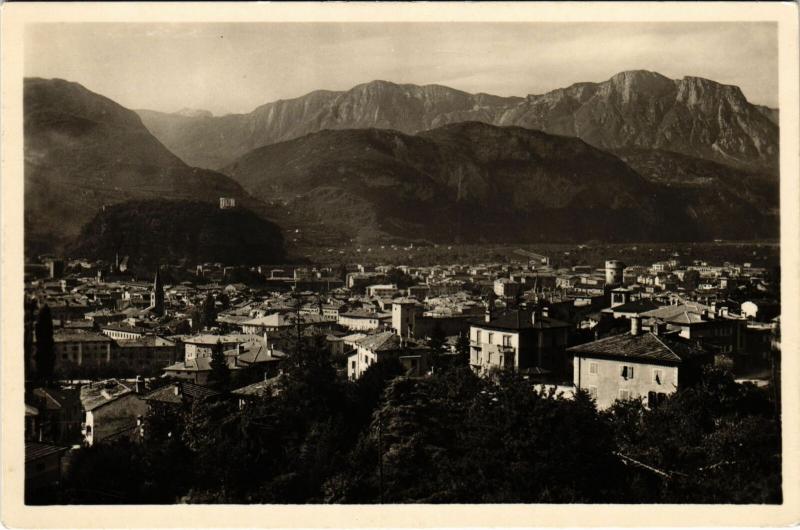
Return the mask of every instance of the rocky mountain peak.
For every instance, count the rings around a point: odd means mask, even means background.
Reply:
[[[738,86],[721,84],[711,80],[699,77],[686,76],[677,82],[678,91],[677,99],[691,106],[712,105],[724,100],[734,106],[734,110],[742,110],[749,106],[747,100]]]
[[[596,147],[613,149],[629,147],[658,148],[734,165],[758,169],[777,169],[777,110],[763,110],[749,103],[738,88],[695,77],[674,80],[650,70],[622,71],[603,82],[583,82],[525,98],[472,94],[440,85],[399,84],[384,80],[374,80],[341,92],[318,91],[293,99],[270,103],[249,114],[193,120],[162,114],[140,113],[148,128],[170,149],[190,164],[213,168],[223,167],[251,149],[299,137],[322,129],[385,128],[412,134],[451,123],[471,121],[541,130],[553,134],[575,136]]]
[[[675,91],[674,82],[668,78],[658,73],[644,70],[633,70],[619,73],[613,76],[605,83],[603,83],[603,91],[607,94],[619,94],[624,103],[637,99],[644,99],[650,97],[657,97],[670,94]]]

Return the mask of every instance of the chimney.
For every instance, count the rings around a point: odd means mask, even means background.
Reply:
[[[265,330],[263,334],[263,338],[265,346],[268,345],[267,336],[267,331]]]
[[[640,334],[641,328],[641,324],[640,320],[638,316],[632,316],[631,319],[631,335],[636,336]]]
[[[490,322],[492,319],[492,313],[488,306],[485,312],[484,319],[486,323]]]
[[[178,382],[175,384],[174,391],[175,395],[177,396],[181,396],[182,392],[181,384],[182,383]]]
[[[137,375],[135,379],[135,392],[138,396],[139,395],[143,394],[144,390],[144,380],[142,376],[141,375]]]

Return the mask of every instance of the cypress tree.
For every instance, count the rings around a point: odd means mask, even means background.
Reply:
[[[55,360],[53,328],[53,324],[51,312],[49,307],[46,303],[39,311],[35,328],[36,344],[35,362],[37,378],[42,382],[47,383],[51,381],[53,376]]]
[[[221,340],[219,340],[212,354],[210,364],[211,372],[209,378],[210,384],[220,390],[227,390],[230,384],[230,370],[227,364]]]

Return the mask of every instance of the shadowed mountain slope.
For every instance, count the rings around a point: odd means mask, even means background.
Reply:
[[[100,95],[92,92],[78,84],[56,79],[50,80],[31,78],[24,82],[24,132],[25,224],[26,252],[33,253],[60,250],[102,207],[129,200],[154,198],[199,200],[216,203],[221,196],[236,197],[243,206],[256,204],[236,182],[217,172],[189,167],[169,151],[145,128],[137,114]]]
[[[256,197],[266,201],[281,201],[308,226],[322,226],[341,237],[370,241],[395,237],[442,242],[573,241],[596,239],[605,241],[686,240],[720,237],[751,237],[774,228],[750,221],[742,226],[708,224],[683,188],[667,186],[653,178],[647,180],[616,156],[594,148],[581,140],[517,127],[498,127],[476,122],[463,122],[412,135],[390,130],[366,129],[326,131],[256,149],[222,170]],[[724,201],[716,207],[733,216]]]

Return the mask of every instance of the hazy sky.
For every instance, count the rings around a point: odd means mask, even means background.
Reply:
[[[206,109],[218,114],[250,111],[259,105],[278,99],[297,97],[315,89],[343,90],[367,81],[382,79],[400,83],[441,84],[470,92],[485,92],[504,96],[536,94],[581,81],[602,81],[623,70],[642,69],[657,71],[669,77],[700,76],[740,87],[750,102],[778,106],[777,25],[771,23],[385,23],[256,23],[246,24],[45,24],[27,27],[25,46],[25,75],[73,80],[132,109],[145,108],[170,112],[186,107]]]

